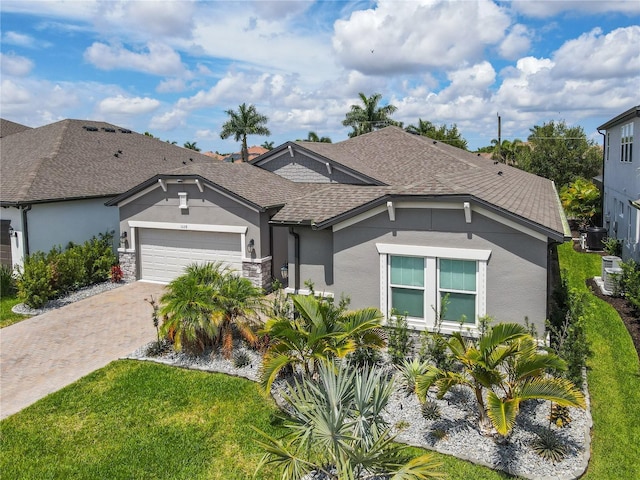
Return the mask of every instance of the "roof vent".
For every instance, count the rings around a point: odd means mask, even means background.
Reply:
[[[433,143],[434,145],[438,143],[437,142],[436,140],[433,140]]]
[[[98,131],[98,128],[93,126],[86,126],[86,125],[82,127],[87,131],[92,131],[90,132]]]
[[[189,159],[192,163],[193,162],[193,158],[190,157]]]
[[[122,133],[130,134],[133,132],[129,129],[120,129],[118,130]]]
[[[503,175],[503,171],[498,171],[498,175],[501,176]]]
[[[186,161],[182,161],[182,164],[185,165],[186,165],[187,162]]]
[[[102,130],[106,132],[113,133],[114,133],[117,131],[113,128],[107,127],[103,127]]]

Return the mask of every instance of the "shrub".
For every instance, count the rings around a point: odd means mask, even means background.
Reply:
[[[622,275],[620,279],[620,285],[622,292],[636,314],[640,314],[640,265],[632,260],[620,264],[622,271]]]
[[[237,368],[243,368],[251,363],[251,359],[247,352],[240,350],[238,350],[233,353],[233,365]]]
[[[47,260],[50,264],[52,269],[54,286],[55,290],[60,293],[64,293],[75,290],[88,284],[84,261],[81,253],[78,248],[74,246],[62,252],[59,248],[54,247],[47,256]]]
[[[113,235],[109,233],[102,233],[97,237],[93,237],[82,245],[79,249],[84,260],[86,276],[86,284],[90,284],[100,282],[109,279],[111,268],[117,262],[117,258],[113,250]]]
[[[8,266],[2,265],[0,268],[0,297],[11,296],[16,293],[16,280],[14,274],[14,270]]]
[[[549,429],[545,429],[544,431],[538,434],[537,438],[533,440],[532,445],[533,450],[544,459],[555,463],[561,461],[567,453],[567,450],[564,444],[553,431]]]
[[[436,401],[430,400],[426,400],[428,401],[423,402],[421,406],[421,412],[423,417],[427,420],[436,420],[440,418],[441,414],[440,408]]]
[[[550,422],[560,428],[566,427],[571,421],[570,411],[568,407],[552,403],[549,418]]]
[[[52,265],[48,263],[45,254],[41,252],[36,252],[25,257],[23,270],[18,280],[18,295],[21,301],[30,307],[35,308],[40,308],[45,305],[47,301],[54,297],[56,293],[54,289],[54,278]]]
[[[398,365],[402,363],[408,356],[410,347],[410,342],[406,314],[402,315],[395,311],[394,311],[388,320],[387,324],[388,332],[388,352],[393,364]]]
[[[401,379],[401,385],[408,395],[415,392],[416,381],[419,376],[424,374],[428,371],[428,366],[426,362],[422,362],[418,359],[414,359],[411,361],[404,359],[400,365],[396,367],[398,369]]]
[[[111,267],[111,282],[116,283],[122,281],[124,275],[120,265],[115,265]]]
[[[610,237],[602,241],[604,246],[604,250],[608,255],[619,256],[622,254],[622,241],[615,238]]]

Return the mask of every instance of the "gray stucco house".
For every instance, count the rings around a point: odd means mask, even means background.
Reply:
[[[634,132],[640,132],[640,105],[636,105],[597,128],[604,134],[603,200],[603,214],[604,226],[607,230],[608,237],[622,240],[622,256],[625,261],[630,258],[640,262],[640,170],[639,153],[633,151],[634,137]]]
[[[448,302],[442,331],[477,330],[479,317],[490,315],[500,321],[530,322],[543,333],[552,281],[554,247],[571,237],[553,182],[430,139],[410,134],[397,127],[389,127],[337,143],[288,142],[246,164],[189,165],[154,176],[107,203],[119,209],[120,229],[128,241],[120,250],[121,261],[133,277],[166,283],[179,274],[187,263],[211,260],[222,261],[267,289],[274,278],[288,282],[289,292],[304,292],[308,280],[317,292],[336,296],[349,295],[352,307],[378,306],[387,317],[394,310],[407,313],[410,327],[421,330],[431,328],[445,298]],[[288,279],[280,277],[284,266],[288,267]]]
[[[25,255],[38,251],[48,251],[56,245],[66,246],[70,242],[81,243],[99,233],[119,231],[119,217],[116,209],[105,206],[105,202],[146,180],[153,175],[188,164],[213,162],[210,158],[193,151],[107,123],[81,120],[65,120],[36,128],[31,128],[5,120],[0,120],[0,242],[3,265],[20,266]]]

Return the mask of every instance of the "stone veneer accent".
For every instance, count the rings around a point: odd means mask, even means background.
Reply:
[[[118,250],[120,267],[123,273],[123,280],[126,282],[133,282],[137,280],[136,252],[127,252]]]
[[[272,259],[261,261],[244,261],[242,265],[242,276],[251,280],[253,284],[264,289],[268,293],[271,289],[272,280],[271,273],[271,269]]]

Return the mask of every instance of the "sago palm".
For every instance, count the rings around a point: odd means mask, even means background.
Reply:
[[[359,348],[381,348],[385,345],[380,331],[382,315],[378,309],[369,308],[353,311],[344,311],[327,301],[310,296],[294,295],[292,299],[297,315],[293,318],[272,318],[267,321],[263,332],[270,336],[271,343],[263,361],[263,368],[261,374],[261,383],[266,392],[270,391],[272,383],[284,368],[298,368],[307,376],[312,376],[317,370],[319,364],[333,358],[342,358]]]
[[[522,401],[532,399],[540,399],[549,400],[560,405],[586,408],[583,394],[569,381],[552,377],[545,372],[553,370],[558,371],[566,368],[564,361],[552,353],[541,353],[534,338],[529,334],[524,326],[517,324],[497,324],[476,343],[470,340],[465,340],[459,332],[453,334],[448,346],[455,358],[463,367],[461,372],[443,371],[432,366],[427,373],[417,378],[417,395],[424,400],[428,390],[433,384],[437,389],[438,397],[442,398],[452,386],[459,385],[471,388],[474,392],[478,407],[480,428],[486,432],[490,424],[502,435],[507,435],[513,427]]]
[[[330,480],[353,480],[361,478],[370,478],[374,475],[386,475],[395,480],[415,480],[439,477],[436,464],[430,453],[411,460],[406,451],[407,447],[395,443],[387,425],[381,416],[392,392],[392,384],[382,372],[368,369],[358,370],[343,361],[339,365],[332,361],[319,365],[317,382],[307,376],[297,382],[285,397],[290,415],[285,426],[288,431],[283,438],[277,439],[259,431],[265,439],[259,442],[266,452],[258,467],[259,471],[265,464],[274,464],[282,468],[282,480],[299,480],[312,472],[321,473]]]

